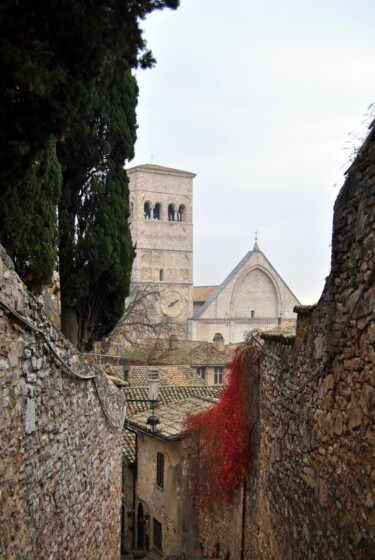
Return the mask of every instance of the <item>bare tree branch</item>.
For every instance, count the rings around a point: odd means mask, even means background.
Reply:
[[[160,307],[161,287],[151,283],[145,284],[132,284],[130,296],[126,300],[125,312],[121,320],[108,338],[100,344],[105,353],[114,353],[118,355],[127,355],[130,348],[137,348],[137,353],[146,364],[152,362],[159,341],[167,339],[173,335],[177,337],[184,336],[186,326],[177,320],[163,313]]]

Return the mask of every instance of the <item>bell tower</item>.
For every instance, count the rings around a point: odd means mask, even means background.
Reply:
[[[150,285],[160,294],[158,305],[160,312],[187,327],[187,320],[193,314],[193,230],[192,217],[193,173],[151,164],[145,164],[128,169],[130,197],[130,216],[133,241],[136,246],[136,257],[133,265],[132,284]]]

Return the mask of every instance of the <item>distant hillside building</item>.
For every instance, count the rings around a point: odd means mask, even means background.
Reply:
[[[128,169],[131,212],[131,226],[137,254],[132,273],[132,286],[151,286],[155,291],[154,301],[157,313],[175,322],[177,338],[211,342],[216,334],[221,334],[227,343],[239,343],[253,330],[271,330],[286,320],[296,321],[292,308],[300,303],[259,248],[257,242],[220,286],[195,287],[193,295],[193,209],[192,205],[194,173],[150,164],[145,164]]]

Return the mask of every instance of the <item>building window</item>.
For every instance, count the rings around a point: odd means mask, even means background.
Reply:
[[[154,208],[153,211],[153,219],[156,220],[160,220],[161,207],[160,203],[156,203]]]
[[[158,452],[157,455],[157,463],[156,478],[156,482],[158,487],[163,488],[164,486],[164,456],[163,454]]]
[[[204,381],[206,377],[206,367],[201,366],[197,368],[197,373]]]
[[[159,552],[162,552],[162,525],[157,519],[153,518],[153,543],[156,548],[157,548]]]
[[[178,221],[180,222],[184,222],[185,220],[185,207],[184,205],[180,205],[178,211]]]
[[[159,271],[159,281],[163,281],[164,279],[164,271],[165,270],[161,269]]]
[[[144,207],[144,218],[145,220],[149,220],[151,217],[151,206],[149,202],[145,202]]]
[[[255,311],[253,310],[251,310],[251,318],[255,318]]]
[[[223,368],[221,367],[215,367],[214,370],[214,384],[217,385],[221,385],[223,382]]]
[[[168,207],[168,221],[174,221],[175,219],[175,211],[174,206],[173,204],[169,204]]]

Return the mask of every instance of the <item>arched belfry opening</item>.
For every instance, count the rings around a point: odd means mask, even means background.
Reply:
[[[186,220],[186,208],[184,205],[180,205],[178,211],[178,221],[181,222],[185,222]]]
[[[151,204],[149,202],[145,202],[144,205],[144,219],[147,220],[151,219]]]
[[[175,221],[175,208],[173,204],[169,204],[168,207],[168,221]]]
[[[160,203],[156,203],[153,210],[153,219],[156,220],[160,220],[161,214],[161,205]]]

